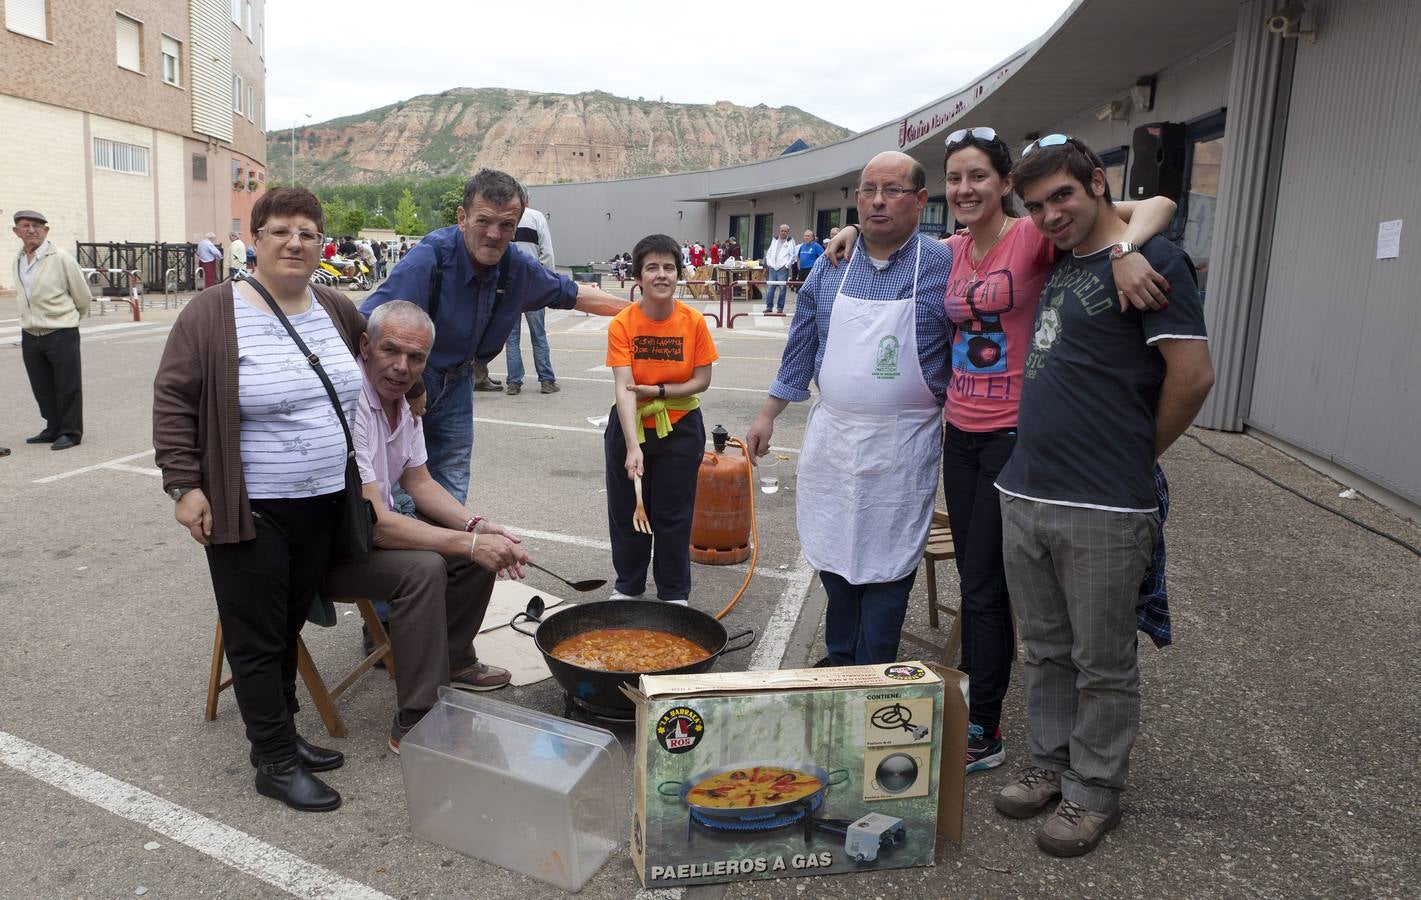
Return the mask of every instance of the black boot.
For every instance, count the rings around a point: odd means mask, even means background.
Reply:
[[[337,750],[319,747],[310,743],[298,734],[295,739],[298,758],[305,766],[309,772],[323,772],[340,768],[344,762],[343,753]],[[256,752],[252,750],[249,754],[250,763],[255,768],[259,763]]]
[[[294,809],[302,811],[329,811],[338,808],[341,803],[341,795],[311,773],[295,754],[280,760],[261,758],[255,779],[255,786],[258,793],[281,801]]]

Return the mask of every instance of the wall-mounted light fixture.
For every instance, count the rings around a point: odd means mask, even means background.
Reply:
[[[678,210],[678,220],[682,220],[684,215],[684,211],[680,210]]]
[[[1153,76],[1142,76],[1131,89],[1131,101],[1135,112],[1150,112],[1154,106],[1157,82]]]
[[[792,199],[794,204],[798,205],[802,203],[802,193],[794,193]]]
[[[611,221],[612,215],[610,212],[606,212],[605,215],[607,220]]]
[[[752,198],[750,202],[753,210],[757,205],[757,200],[756,198]]]
[[[849,189],[846,187],[841,187],[841,195],[842,199],[847,200],[849,193]]]
[[[1127,119],[1129,114],[1125,101],[1117,99],[1111,101],[1097,111],[1096,116],[1097,120],[1102,121],[1112,120],[1117,121],[1122,121]]]

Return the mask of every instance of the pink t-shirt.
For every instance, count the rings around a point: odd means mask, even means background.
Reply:
[[[1017,219],[975,267],[972,258],[974,242],[970,234],[950,237],[953,262],[945,298],[946,313],[956,327],[951,350],[951,371],[944,416],[951,425],[968,432],[985,432],[1016,427],[1025,356],[1031,337],[1039,296],[1055,259],[1053,247],[1029,219]]]

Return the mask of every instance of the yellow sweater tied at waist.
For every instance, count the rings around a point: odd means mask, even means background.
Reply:
[[[655,433],[658,438],[664,438],[673,430],[669,415],[670,410],[689,412],[699,408],[700,404],[698,394],[689,397],[679,398],[652,399],[637,406],[637,435],[638,443],[644,443],[646,439],[644,424],[644,419],[649,417],[654,418]]]

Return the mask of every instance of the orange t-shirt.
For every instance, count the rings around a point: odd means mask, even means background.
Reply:
[[[674,301],[673,311],[665,320],[657,321],[648,317],[637,302],[616,314],[609,325],[606,363],[609,367],[630,366],[634,383],[651,385],[683,383],[691,378],[695,368],[712,364],[718,356],[703,314],[678,301]],[[667,410],[673,424],[685,415],[685,410]],[[646,417],[642,424],[654,428],[654,418]]]

